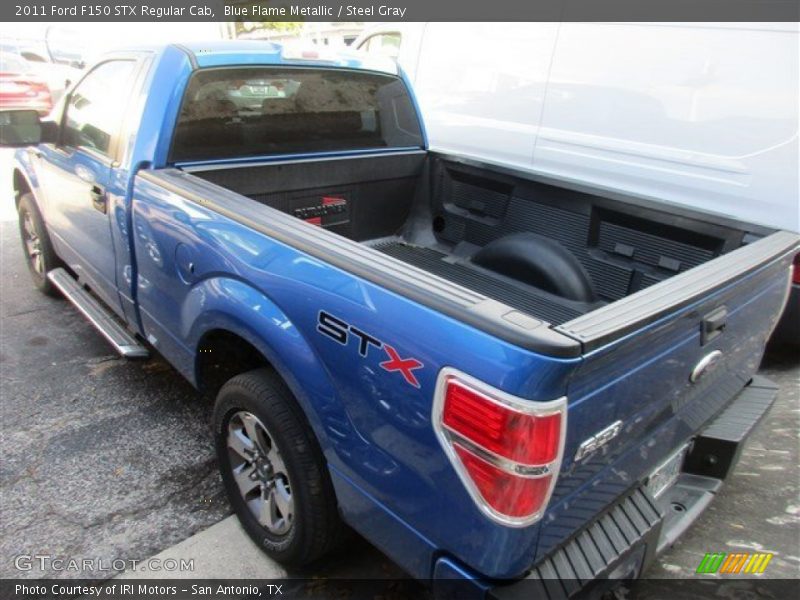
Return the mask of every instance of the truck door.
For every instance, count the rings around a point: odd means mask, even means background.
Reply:
[[[90,71],[70,93],[65,103],[58,143],[39,146],[37,170],[44,194],[46,220],[57,252],[87,285],[115,311],[121,312],[115,273],[115,254],[111,236],[110,193],[124,194],[124,185],[115,187],[114,173],[119,164],[117,142],[129,100],[132,95],[137,64],[135,60],[114,59],[100,63]]]

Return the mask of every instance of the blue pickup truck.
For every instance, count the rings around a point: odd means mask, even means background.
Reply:
[[[224,486],[246,531],[270,556],[287,565],[307,564],[333,549],[351,527],[438,593],[514,599],[538,589],[553,597],[600,592],[614,580],[636,577],[701,514],[735,464],[743,443],[775,398],[776,386],[756,374],[764,346],[787,298],[798,236],[659,202],[430,151],[412,90],[394,64],[284,55],[280,47],[262,42],[143,48],[108,55],[85,73],[46,120],[26,111],[1,113],[3,145],[17,147],[13,179],[22,240],[34,283],[42,292],[64,294],[123,356],[135,358],[158,352],[203,393],[215,398],[213,432]]]

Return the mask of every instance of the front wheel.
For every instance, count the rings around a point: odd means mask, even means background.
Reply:
[[[246,532],[270,557],[285,565],[300,566],[310,563],[324,554],[338,542],[343,526],[339,517],[333,489],[321,451],[295,400],[282,380],[271,369],[258,369],[232,378],[222,387],[217,398],[214,411],[215,444],[223,481],[230,501]]]
[[[22,243],[27,265],[35,286],[42,292],[55,297],[59,292],[47,277],[47,272],[63,264],[54,252],[49,236],[32,194],[26,193],[21,196],[18,208],[19,226]]]

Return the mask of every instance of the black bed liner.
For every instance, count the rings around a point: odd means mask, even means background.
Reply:
[[[654,208],[611,202],[595,194],[558,187],[549,183],[535,182],[522,177],[496,174],[471,164],[439,159],[434,162],[434,189],[430,201],[433,217],[439,220],[436,238],[439,243],[457,246],[465,243],[480,247],[506,236],[521,232],[536,234],[555,241],[571,253],[589,274],[600,300],[613,302],[713,259],[740,246],[744,235],[743,229],[694,219],[680,220],[662,207]],[[597,306],[586,306],[583,313],[593,311]],[[563,323],[565,319],[556,319],[553,324]]]
[[[372,245],[375,249],[406,263],[410,264],[462,286],[466,287],[529,314],[534,315],[552,324],[560,324],[575,318],[584,313],[583,307],[578,307],[576,303],[568,303],[564,299],[551,296],[545,292],[469,265],[447,261],[448,254],[433,249],[410,245],[400,241],[383,241]]]

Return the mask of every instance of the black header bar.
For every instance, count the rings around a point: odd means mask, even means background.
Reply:
[[[392,21],[396,22],[431,21],[604,21],[621,22],[654,21],[732,22],[741,21],[768,22],[800,22],[800,2],[796,0],[385,0],[349,0],[345,1],[315,0],[148,0],[144,2],[136,0],[9,0],[0,3],[1,21],[22,22],[197,21]]]

